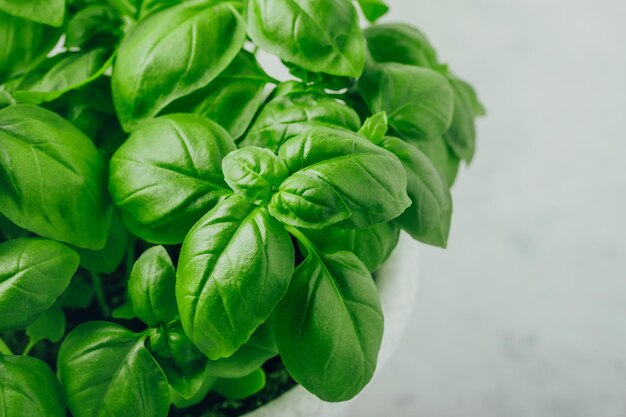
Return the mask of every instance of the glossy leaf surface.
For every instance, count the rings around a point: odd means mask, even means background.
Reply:
[[[42,236],[70,243],[77,246],[97,250],[105,245],[110,219],[110,209],[107,204],[106,189],[106,170],[103,158],[88,138],[71,124],[54,113],[32,105],[17,105],[0,110],[0,211],[15,224]]]
[[[10,330],[21,329],[32,323],[54,304],[56,300],[68,286],[72,277],[78,268],[79,258],[75,252],[66,246],[57,242],[45,239],[35,238],[22,238],[13,240],[0,244],[0,332]]]
[[[364,228],[393,219],[403,212],[410,203],[406,193],[406,176],[398,159],[392,154],[373,144],[358,134],[331,129],[316,129],[290,140],[281,147],[278,155],[287,165],[291,174],[279,187],[279,191],[272,198],[269,208],[271,214],[283,222],[293,226],[318,229],[337,223],[342,227],[351,228]],[[358,183],[353,180],[359,178]]]
[[[0,353],[0,406],[0,412],[3,417],[23,416],[34,417],[65,417],[66,414],[62,391],[58,381],[48,366],[41,360],[31,357],[4,355]]]
[[[354,254],[347,252],[340,252],[330,255],[310,254],[296,270],[287,294],[278,306],[273,323],[273,328],[281,358],[291,376],[308,390],[325,401],[342,401],[352,398],[369,382],[374,372],[383,332],[383,317],[377,290],[371,275]]]
[[[131,135],[127,141],[118,149],[111,159],[109,188],[114,202],[121,211],[125,223],[131,232],[151,243],[170,244],[181,243],[193,224],[197,221],[219,201],[232,193],[224,180],[222,169],[222,158],[235,149],[235,145],[226,131],[218,125],[202,116],[183,114],[162,116],[145,124]]]
[[[234,195],[219,204],[196,224],[185,239],[178,264],[176,291],[181,320],[186,332],[197,346],[212,360],[230,356],[241,347],[267,318],[287,289],[294,263],[294,249],[287,232],[264,208],[253,205]]]
[[[174,319],[178,313],[175,296],[175,285],[176,273],[170,257],[163,246],[154,246],[143,253],[137,260],[132,269],[128,285],[128,292],[136,316],[150,326],[162,323],[167,323]]]
[[[221,73],[235,57],[243,45],[245,38],[245,30],[243,18],[230,2],[219,2],[207,0],[183,3],[152,14],[139,22],[125,37],[120,47],[113,73],[112,84],[115,106],[123,127],[128,131],[136,128],[141,121],[152,117],[172,101],[206,85]]]
[[[313,72],[322,72],[335,75],[357,77],[361,74],[365,59],[365,49],[363,36],[359,27],[358,14],[352,2],[343,0],[249,0],[247,8],[247,22],[249,35],[256,45],[286,61],[293,63]]]
[[[58,373],[69,409],[75,417],[131,416],[138,417],[165,417],[168,413],[170,401],[169,388],[165,376],[155,360],[144,346],[144,337],[115,324],[103,322],[89,322],[74,329],[64,341],[59,352],[57,364]]]

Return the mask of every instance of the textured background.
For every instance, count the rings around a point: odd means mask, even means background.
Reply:
[[[394,10],[385,21],[408,21],[422,27],[453,70],[476,85],[490,113],[479,125],[479,147],[474,164],[463,173],[454,190],[455,209],[450,246],[446,252],[427,248],[421,253],[423,264],[420,291],[412,324],[398,353],[351,408],[349,416],[370,417],[476,417],[609,417],[626,415],[626,128],[626,2],[617,0],[389,0]]]

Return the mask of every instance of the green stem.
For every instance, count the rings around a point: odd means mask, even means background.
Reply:
[[[294,227],[289,225],[284,225],[285,229],[286,230],[297,239],[300,243],[306,247],[310,254],[317,256],[318,255],[318,251],[314,244],[300,231]]]
[[[9,355],[13,355],[13,353],[6,343],[5,343],[3,339],[0,338],[0,354]]]
[[[90,271],[90,275],[95,294],[98,303],[101,311],[104,317],[109,317],[110,313],[110,310],[106,300],[101,278],[99,274],[95,272]]]
[[[28,344],[27,345],[22,354],[22,356],[27,356],[35,345],[36,345],[36,342],[33,342],[33,340],[29,340]]]

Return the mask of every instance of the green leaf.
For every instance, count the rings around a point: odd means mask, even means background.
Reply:
[[[235,353],[228,357],[215,360],[209,360],[207,364],[207,370],[210,375],[222,378],[240,378],[250,374],[256,369],[262,366],[268,360],[278,355],[275,341],[269,325],[263,324],[255,331],[248,341],[239,348]]]
[[[224,180],[222,170],[222,158],[237,147],[226,131],[218,125],[202,116],[183,114],[162,116],[146,123],[132,134],[111,158],[109,188],[114,202],[120,210],[125,224],[130,231],[148,242],[160,244],[180,244],[192,226],[219,201],[232,194]]]
[[[123,319],[128,320],[135,319],[136,317],[132,303],[130,299],[126,299],[124,303],[117,307],[112,310],[111,316],[116,319]]]
[[[2,416],[11,417],[27,416],[31,417],[66,417],[63,395],[57,379],[48,366],[40,360],[32,357],[0,355],[0,401]]]
[[[103,322],[89,322],[79,326],[70,333],[61,345],[57,363],[58,373],[68,406],[74,417],[132,416],[137,417],[165,417],[168,413],[170,402],[169,388],[165,375],[144,345],[145,337],[114,324]]]
[[[21,238],[0,244],[0,332],[21,329],[32,323],[51,307],[69,284],[72,277],[78,268],[79,258],[75,252],[64,245],[53,241],[37,238]]]
[[[284,163],[272,152],[263,148],[249,146],[232,152],[225,157],[222,163],[225,179],[228,184],[237,194],[241,195],[244,199],[253,204],[260,204],[268,201],[283,181],[290,174]]]
[[[208,360],[195,346],[185,334],[179,320],[156,328],[151,335],[149,348],[165,374],[170,385],[183,399],[190,399],[200,391],[205,380],[205,372]]]
[[[406,175],[398,159],[392,154],[373,144],[358,134],[339,130],[318,128],[296,137],[284,144],[279,151],[279,156],[286,164],[291,174],[280,186],[278,192],[273,196],[269,206],[270,213],[279,220],[292,226],[318,229],[337,223],[344,228],[365,228],[393,219],[402,213],[410,203],[406,193]]]
[[[454,105],[454,94],[449,84],[445,78],[432,70],[408,65],[392,63],[368,65],[358,84],[359,91],[367,103],[372,112],[387,111],[389,125],[405,137],[422,140],[433,139],[448,130],[452,121]]]
[[[449,233],[452,213],[452,200],[447,182],[433,165],[428,157],[414,146],[399,139],[387,136],[381,143],[383,147],[398,156],[406,172],[408,180],[407,186],[408,194],[412,202],[411,206],[398,218],[393,220],[415,239],[435,246],[446,247]]]
[[[10,221],[4,216],[0,214],[0,243],[21,237],[25,237],[29,236],[30,232],[17,226]]]
[[[391,254],[398,242],[400,229],[392,222],[387,222],[365,229],[344,229],[334,226],[317,230],[313,229],[303,230],[303,232],[319,251],[330,254],[342,251],[352,252],[360,259],[370,272],[374,272],[378,270]]]
[[[474,90],[470,85],[451,74],[447,66],[439,63],[436,52],[428,40],[419,30],[408,25],[400,24],[384,24],[370,27],[365,32],[371,57],[377,62],[394,62],[433,69],[446,77],[454,93],[454,111],[449,130],[442,132],[447,143],[459,157],[469,163],[473,156],[475,144],[475,117],[484,115],[485,111]]]
[[[287,232],[264,208],[250,204],[236,195],[219,204],[199,221],[190,231],[183,244],[178,264],[176,292],[181,319],[185,331],[200,350],[212,360],[230,356],[246,342],[252,334],[267,318],[286,291],[294,264],[294,249]]]
[[[0,0],[0,10],[19,17],[48,25],[58,27],[62,25],[65,13],[65,0]]]
[[[281,358],[289,374],[305,388],[325,401],[344,401],[352,398],[367,384],[373,375],[383,334],[383,317],[377,289],[368,270],[353,253],[341,252],[330,255],[320,255],[311,250],[308,257],[296,268],[288,291],[273,315],[273,329]]]
[[[352,2],[344,0],[249,0],[247,4],[247,22],[249,36],[256,45],[288,62],[293,63],[310,71],[342,76],[358,77],[363,69],[365,58],[364,38],[360,29],[358,14]]]
[[[175,295],[175,285],[176,273],[170,257],[163,246],[154,246],[143,253],[137,260],[132,269],[128,285],[128,293],[136,316],[150,326],[154,326],[160,323],[166,323],[174,319],[178,313]]]
[[[85,280],[82,276],[77,274],[72,280],[67,288],[59,299],[60,306],[65,308],[82,309],[86,309],[92,302],[94,295],[93,287],[85,281]]]
[[[369,22],[374,22],[386,14],[389,10],[389,6],[382,0],[358,0],[358,2],[364,15]]]
[[[345,128],[349,130],[357,131],[361,124],[357,113],[341,101],[316,91],[296,91],[278,96],[263,107],[240,146],[257,146],[267,148],[273,152],[277,152],[281,145],[291,138],[307,131],[316,126],[329,125]]]
[[[418,29],[406,24],[398,23],[391,24],[380,24],[371,26],[364,31],[367,42],[367,46],[372,58],[379,63],[392,62],[423,67],[439,70],[446,71],[446,66],[439,63],[436,52],[424,34]]]
[[[72,16],[67,25],[65,43],[66,47],[85,47],[103,38],[108,42],[102,42],[106,44],[113,42],[123,34],[123,21],[109,6],[100,4],[93,4],[79,10],[79,11]]]
[[[76,246],[97,250],[105,246],[110,219],[110,208],[107,203],[106,186],[106,167],[102,157],[89,139],[68,122],[50,111],[30,105],[17,105],[0,110],[0,199],[0,212],[17,225],[42,236],[70,243]]]
[[[264,370],[260,368],[241,378],[231,379],[220,378],[213,384],[213,390],[217,393],[230,400],[243,400],[261,391],[266,386],[266,376]]]
[[[0,11],[0,38],[2,42],[0,49],[0,85],[14,76],[20,75],[34,68],[43,61],[56,44],[61,34],[59,29],[48,26],[7,14]]]
[[[54,343],[59,342],[65,334],[66,324],[65,316],[61,308],[57,305],[53,305],[52,307],[26,328],[26,333],[29,339],[28,346],[31,347],[43,340],[48,340]]]
[[[1,337],[0,340],[0,355],[4,354],[5,355],[11,355],[13,354],[10,348],[9,347]]]
[[[410,141],[410,143],[419,148],[423,153],[427,155],[435,167],[445,179],[450,188],[454,183],[458,173],[460,164],[460,159],[452,150],[443,138],[437,138],[429,141]]]
[[[79,88],[93,81],[103,75],[110,66],[113,59],[107,59],[107,52],[103,49],[96,49],[88,52],[67,53],[54,58],[55,64],[41,74],[36,72],[20,83],[16,90],[12,95],[18,103],[37,104],[54,100],[68,92]]]
[[[447,132],[443,135],[444,139],[456,155],[468,163],[472,160],[475,149],[475,140],[476,134],[475,117],[484,114],[484,109],[478,100],[475,92],[471,86],[465,82],[459,79],[450,77],[449,81],[455,93],[454,100],[455,100],[454,113],[451,126]]]
[[[245,132],[250,125],[259,109],[269,94],[268,84],[275,82],[261,68],[252,53],[242,50],[222,73],[205,87],[198,90],[189,95],[174,102],[163,111],[168,113],[185,112],[191,112],[202,115],[214,121],[224,127],[235,140],[239,139]]]
[[[116,210],[113,210],[113,214],[111,220],[110,228],[105,246],[101,250],[95,251],[79,248],[75,248],[81,259],[81,267],[97,273],[110,274],[114,272],[120,265],[125,255],[128,242],[128,234]]]
[[[377,144],[381,142],[384,137],[388,129],[388,121],[387,117],[386,112],[382,111],[372,116],[365,120],[362,127],[359,129],[359,133],[369,139],[372,143]]]
[[[245,38],[245,22],[230,2],[201,1],[183,3],[150,15],[136,25],[125,37],[119,48],[117,60],[113,71],[112,84],[115,106],[122,125],[126,131],[135,130],[141,121],[153,117],[170,102],[206,85],[222,72],[235,57],[243,45]]]
[[[205,372],[203,383],[199,391],[195,395],[190,398],[186,399],[181,396],[174,390],[171,391],[172,405],[179,409],[189,408],[202,402],[211,390],[217,378]]]

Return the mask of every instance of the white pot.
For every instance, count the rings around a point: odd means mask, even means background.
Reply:
[[[379,289],[385,320],[385,330],[381,348],[378,359],[378,369],[382,368],[386,362],[393,354],[402,337],[410,318],[417,292],[419,261],[419,244],[402,231],[399,243],[390,257],[377,274],[377,285]],[[303,387],[298,385],[271,402],[243,416],[244,417],[329,417],[339,415],[351,402],[335,403],[328,403],[323,401],[306,391]]]

